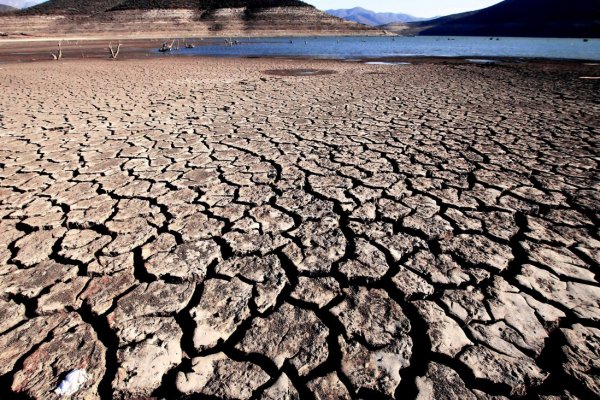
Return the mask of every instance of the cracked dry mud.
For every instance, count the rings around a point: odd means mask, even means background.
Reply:
[[[369,399],[496,399],[526,397],[545,399],[588,399],[600,396],[600,278],[599,83],[577,79],[594,67],[575,64],[507,64],[495,66],[431,63],[394,67],[324,61],[163,59],[114,62],[92,60],[0,66],[4,90],[0,100],[0,382],[3,398],[55,399],[54,389],[70,370],[85,369],[89,378],[73,398]],[[265,74],[261,70],[333,70],[324,75]]]

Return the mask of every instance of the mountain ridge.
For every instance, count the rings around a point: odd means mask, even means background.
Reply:
[[[326,10],[325,12],[331,15],[351,21],[373,26],[377,26],[395,22],[408,22],[425,20],[422,18],[415,17],[411,15],[402,13],[380,12],[376,12],[360,7],[356,7],[349,9],[334,9]]]
[[[600,0],[571,0],[567,2],[563,0],[506,0],[493,6],[483,9],[464,17],[441,23],[421,31],[419,35],[454,36],[505,36],[528,37],[600,37]]]

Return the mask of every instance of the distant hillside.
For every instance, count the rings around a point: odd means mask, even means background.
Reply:
[[[211,10],[229,8],[245,8],[254,9],[280,7],[313,7],[303,2],[296,0],[224,0],[220,1],[216,0],[50,0],[36,6],[30,7],[22,12],[29,15],[91,15],[108,11],[139,10],[161,9],[163,10],[180,9]]]
[[[300,0],[94,0],[51,0],[15,13],[3,15],[0,19],[0,28],[10,34],[21,33],[34,36],[58,35],[76,37],[84,37],[90,35],[112,37],[131,37],[224,36],[300,36],[323,35],[382,35],[380,30],[331,16]]]
[[[0,14],[9,13],[11,13],[17,11],[18,9],[8,5],[2,4],[0,4]]]
[[[158,9],[191,9],[212,10],[228,8],[237,8],[260,9],[278,7],[314,7],[301,1],[295,0],[224,0],[220,1],[216,0],[121,0],[119,4],[111,8],[110,11],[123,10]]]
[[[468,12],[454,14],[434,19],[429,20],[406,22],[408,23],[392,23],[378,26],[382,29],[404,35],[417,35],[426,30],[431,28],[463,18],[477,13],[477,11],[470,11]]]
[[[407,22],[424,20],[407,14],[395,13],[382,13],[374,12],[360,7],[356,7],[351,9],[347,9],[327,10],[326,13],[337,17],[367,25],[376,26],[397,22]]]
[[[506,0],[501,3],[461,18],[439,23],[420,32],[421,35],[461,36],[502,36],[525,37],[600,37],[600,0]]]
[[[104,12],[114,7],[123,2],[123,0],[51,0],[26,9],[21,12],[22,14],[31,15],[91,15]]]

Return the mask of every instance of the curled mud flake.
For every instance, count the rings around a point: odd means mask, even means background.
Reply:
[[[333,278],[328,277],[324,278],[320,278],[298,277],[298,283],[291,295],[292,298],[314,304],[321,308],[325,307],[329,303],[335,298],[341,294],[340,286],[338,282]]]
[[[480,399],[474,393],[467,388],[464,382],[455,371],[441,364],[433,362],[429,364],[425,375],[416,378],[416,383],[418,391],[417,400],[452,400],[456,399],[475,400]]]
[[[201,282],[205,277],[209,266],[215,262],[221,260],[221,250],[218,244],[212,240],[200,240],[202,241],[187,242],[177,246],[170,252],[163,252],[149,258],[145,264],[145,267],[148,273],[161,278],[166,277],[173,277],[185,280]]]
[[[598,372],[600,368],[600,330],[595,328],[586,327],[576,323],[571,329],[560,329],[566,340],[566,345],[562,347],[562,351],[564,359],[563,366],[567,374],[581,382],[591,391],[597,396],[600,396],[600,378]]]
[[[317,400],[326,400],[331,399],[346,400],[350,400],[351,398],[350,394],[347,389],[338,377],[337,372],[333,372],[325,376],[316,378],[306,384],[309,390],[310,390]]]
[[[98,386],[105,372],[105,355],[106,349],[103,344],[99,341],[96,333],[91,326],[82,322],[77,314],[69,314],[64,317],[71,321],[68,325],[54,330],[50,340],[42,344],[24,360],[22,368],[14,376],[11,389],[17,393],[22,393],[37,399],[47,398],[48,394],[54,392],[63,380],[74,370],[86,370],[87,379],[78,384],[77,397],[93,399],[99,398]]]
[[[32,266],[47,259],[53,251],[53,247],[59,238],[63,236],[66,231],[63,227],[51,230],[47,230],[35,231],[20,239],[16,242],[15,247],[18,251],[15,260],[28,267]]]
[[[280,368],[286,360],[296,369],[299,375],[304,376],[326,360],[329,352],[327,343],[328,329],[316,316],[313,312],[301,309],[285,303],[267,318],[256,318],[242,340],[236,347],[247,353],[258,353],[270,358],[276,366]]]
[[[429,301],[417,301],[413,303],[427,324],[427,331],[431,344],[432,351],[454,357],[465,347],[472,344],[457,322],[450,318],[444,313],[443,309],[433,302]]]
[[[205,282],[204,287],[199,305],[193,308],[190,313],[196,324],[194,332],[194,346],[200,351],[214,346],[220,341],[227,340],[233,334],[240,324],[250,316],[249,304],[252,297],[252,285],[247,284],[235,277],[230,281],[212,279]]]
[[[270,387],[258,398],[261,400],[300,400],[300,396],[290,380],[284,372],[271,387]]]
[[[201,394],[226,399],[238,399],[243,400],[250,399],[255,390],[266,383],[271,377],[259,367],[249,362],[240,362],[232,360],[222,353],[192,359],[191,372],[179,372],[176,381],[177,390],[185,394]]]
[[[142,317],[127,321],[127,326],[118,326],[117,330],[120,346],[117,355],[118,369],[112,385],[116,397],[142,397],[149,396],[162,385],[164,375],[174,367],[180,364],[182,359],[181,339],[182,335],[181,329],[173,318],[165,317]]]
[[[258,311],[262,313],[275,306],[278,296],[288,282],[285,272],[278,257],[272,254],[264,257],[246,257],[234,258],[218,264],[215,269],[217,273],[232,277],[238,276],[243,279],[253,282],[256,288],[256,295],[253,301]]]
[[[357,239],[355,243],[356,247],[356,258],[343,262],[340,266],[340,271],[350,279],[357,278],[377,279],[382,277],[385,275],[389,268],[384,254],[374,246],[365,240],[363,239]]]
[[[481,235],[470,235],[463,234],[455,236],[451,239],[440,242],[441,249],[446,253],[451,253],[455,254],[463,260],[469,263],[477,265],[483,265],[498,271],[501,271],[507,268],[509,264],[513,259],[512,249],[508,246],[494,242],[486,237]]]
[[[462,353],[459,358],[472,372],[476,378],[486,379],[496,384],[502,384],[509,388],[512,395],[524,395],[528,389],[539,386],[546,378],[548,374],[539,368],[536,364],[534,360],[522,354],[518,356],[511,356],[499,353],[481,345],[477,345],[469,348]]]

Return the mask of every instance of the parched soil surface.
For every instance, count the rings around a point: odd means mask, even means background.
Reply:
[[[0,65],[0,330],[0,386],[3,398],[56,399],[55,389],[70,371],[85,370],[84,381],[72,398],[327,399],[410,399],[595,398],[600,396],[600,257],[599,104],[600,82],[579,77],[598,75],[598,66],[578,64],[509,64],[489,65],[429,63],[395,66],[321,61],[181,59],[109,61],[88,60]],[[334,74],[298,74],[293,71],[330,71]]]

